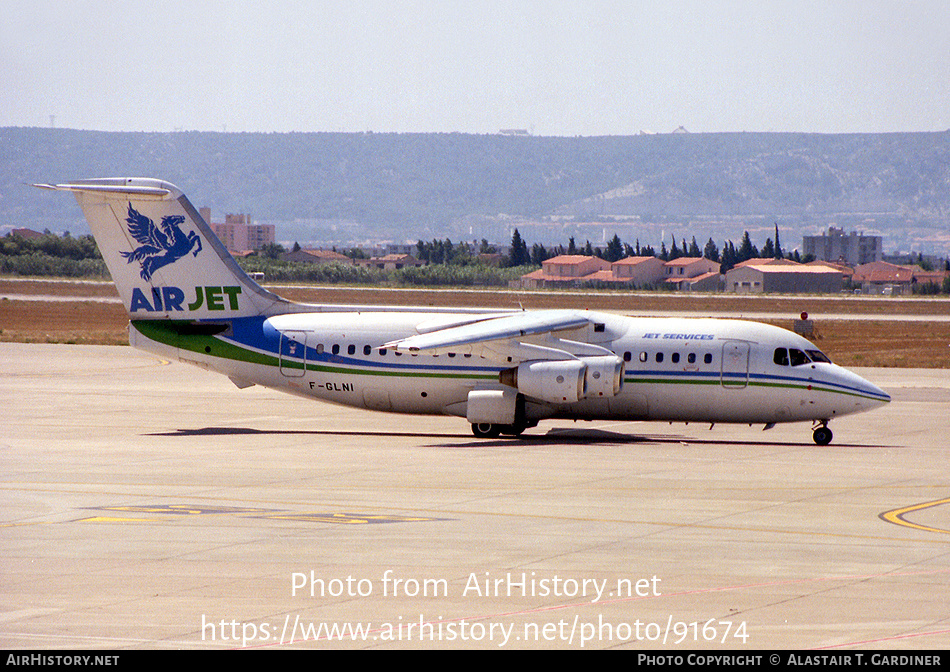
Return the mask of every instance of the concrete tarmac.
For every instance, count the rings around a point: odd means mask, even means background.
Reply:
[[[0,399],[5,423],[0,442],[0,647],[9,649],[294,648],[661,649],[676,652],[698,649],[950,649],[950,475],[946,470],[950,419],[950,376],[939,370],[864,369],[858,372],[892,395],[893,402],[879,411],[834,421],[835,443],[817,448],[807,424],[763,428],[745,426],[546,422],[517,439],[475,440],[463,419],[387,415],[320,404],[255,387],[239,391],[226,378],[123,347],[0,344]]]

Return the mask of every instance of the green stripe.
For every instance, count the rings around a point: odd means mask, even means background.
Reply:
[[[279,366],[279,359],[272,355],[255,352],[222,340],[215,336],[203,335],[181,335],[180,330],[192,324],[190,322],[166,320],[138,320],[132,322],[133,327],[152,340],[187,351],[203,354],[211,354],[215,356],[233,360],[270,366]]]
[[[624,379],[625,384],[655,384],[720,386],[737,389],[745,387],[775,388],[808,391],[824,392],[878,401],[877,397],[856,392],[823,386],[819,383],[812,382],[810,391],[807,384],[785,383],[776,382],[746,381],[744,386],[740,380],[733,383],[725,382],[718,378],[691,379],[679,378],[657,378],[644,378]]]
[[[190,326],[192,322],[167,320],[133,320],[132,325],[144,335],[152,340],[188,351],[238,361],[273,367],[281,366],[281,360],[274,355],[256,352],[221,339],[216,336],[181,334],[181,330]],[[418,372],[399,370],[384,370],[314,364],[301,362],[297,360],[285,360],[282,368],[336,374],[418,378],[497,380],[497,374]],[[697,379],[652,377],[648,378],[624,378],[625,384],[663,384],[680,385],[723,386],[721,378],[707,378]],[[749,381],[745,384],[750,387],[757,387],[807,390],[807,384]],[[812,383],[813,391],[827,392],[868,399],[876,399],[874,397],[844,390],[828,388]],[[738,388],[741,381],[732,386]]]
[[[179,332],[192,323],[184,321],[158,320],[138,320],[132,322],[133,326],[144,335],[152,340],[187,351],[243,362],[275,367],[281,367],[281,360],[273,355],[257,352],[221,339],[215,336],[195,335],[183,335]],[[451,379],[470,379],[493,380],[497,379],[497,374],[414,372],[368,369],[357,367],[346,367],[306,363],[306,371],[338,374]],[[298,360],[285,360],[282,365],[284,369],[304,370],[304,363]]]

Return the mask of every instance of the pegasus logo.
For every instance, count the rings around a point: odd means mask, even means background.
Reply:
[[[178,225],[184,223],[184,217],[177,215],[163,216],[160,227],[155,225],[151,219],[139,213],[129,203],[127,220],[130,235],[142,245],[131,252],[119,252],[128,262],[139,261],[141,265],[141,277],[148,282],[156,270],[176,261],[192,251],[195,257],[202,250],[201,240],[194,231],[185,234]]]

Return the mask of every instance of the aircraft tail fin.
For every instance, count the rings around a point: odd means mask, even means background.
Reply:
[[[39,188],[72,192],[82,209],[131,319],[171,319],[202,320],[279,314],[290,309],[291,303],[262,288],[241,269],[198,212],[178,188],[168,182],[144,178],[104,178],[53,185],[37,184]]]

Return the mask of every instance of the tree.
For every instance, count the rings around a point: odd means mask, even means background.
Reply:
[[[268,259],[277,260],[286,251],[279,243],[264,243],[259,250],[260,255]]]
[[[624,254],[624,246],[616,233],[613,238],[608,243],[604,255],[604,259],[612,263],[623,258]]]
[[[719,249],[711,237],[710,237],[705,245],[702,256],[707,259],[716,262],[720,262]]]
[[[531,263],[539,266],[550,257],[550,256],[543,245],[537,243],[532,246],[531,255]]]
[[[672,238],[672,246],[669,252],[668,259],[670,261],[680,258],[683,255],[677,246],[674,235]]]
[[[427,243],[419,239],[416,245],[417,251],[416,256],[418,259],[427,263],[429,262],[430,254],[430,249]]]
[[[696,240],[694,235],[689,247],[688,256],[692,258],[697,258],[702,256],[702,253],[700,249]]]
[[[737,263],[745,261],[759,256],[758,250],[755,247],[751,242],[751,239],[748,231],[745,231],[740,246],[737,251],[738,255]]]
[[[509,254],[508,265],[513,267],[526,265],[531,263],[530,254],[526,244],[521,237],[517,227],[513,233],[511,241],[511,248]]]
[[[775,227],[774,259],[780,259],[784,258],[784,254],[781,245],[779,235],[779,230],[776,222]]]
[[[724,274],[733,268],[740,261],[739,256],[732,241],[725,241],[721,254],[720,263],[720,273]]]
[[[578,251],[573,235],[569,240],[567,251],[567,255],[577,255]]]

